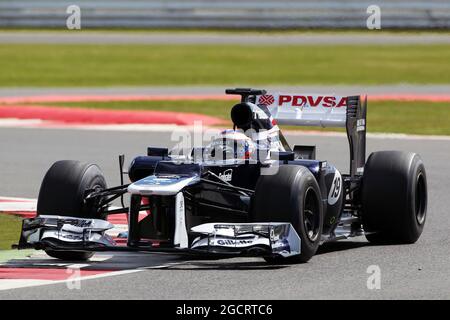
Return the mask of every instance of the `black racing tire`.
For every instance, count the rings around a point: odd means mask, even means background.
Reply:
[[[365,166],[362,183],[362,211],[363,226],[366,233],[366,238],[373,244],[408,244],[415,243],[419,238],[423,230],[426,220],[428,195],[427,190],[427,180],[425,168],[421,158],[418,154],[396,151],[382,151],[372,153],[369,157]]]
[[[93,205],[84,202],[85,192],[90,189],[103,189],[107,188],[105,179],[100,169],[97,165],[71,160],[63,160],[54,163],[45,176],[41,185],[37,205],[37,215],[51,215],[68,216],[82,218],[106,219],[106,217],[101,215]],[[46,250],[47,255],[63,260],[78,261],[88,260],[94,254],[91,252],[63,251]]]
[[[323,207],[321,199],[321,194],[319,186],[314,176],[306,167],[293,165],[281,165],[277,173],[273,175],[261,175],[256,185],[255,193],[252,204],[252,218],[254,222],[290,222],[298,234],[301,240],[301,251],[300,255],[287,258],[281,257],[265,257],[266,262],[277,264],[280,263],[305,263],[316,253],[321,239],[323,224]]]

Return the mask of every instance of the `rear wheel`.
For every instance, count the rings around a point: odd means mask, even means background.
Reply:
[[[84,201],[86,191],[93,189],[100,190],[106,188],[106,182],[104,177],[98,166],[94,164],[90,164],[77,161],[67,160],[63,160],[53,164],[46,174],[41,185],[37,206],[37,215],[51,215],[68,216],[82,218],[106,219],[98,211],[95,205]],[[93,252],[62,251],[46,250],[47,254],[58,259],[69,260],[86,260],[93,256]]]
[[[371,154],[365,166],[362,187],[363,224],[367,239],[372,243],[391,244],[413,243],[417,241],[423,230],[426,218],[427,208],[427,181],[425,168],[422,159],[416,154],[397,151],[382,151]]]
[[[295,229],[299,236],[301,241],[301,251],[300,255],[288,258],[278,257],[270,257],[265,260],[271,263],[292,263],[307,262],[316,252],[321,238],[323,223],[323,210],[321,200],[321,195],[319,186],[314,176],[307,168],[301,166],[287,165],[281,165],[276,175],[261,175],[257,183],[252,209],[253,220],[256,222],[290,222]]]

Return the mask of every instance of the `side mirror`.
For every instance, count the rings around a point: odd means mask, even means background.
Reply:
[[[293,150],[297,159],[304,159],[315,160],[316,158],[316,146],[300,145],[295,145]]]
[[[150,156],[160,157],[164,158],[168,157],[168,148],[150,147],[148,147],[147,150],[147,155]]]
[[[293,161],[295,159],[295,155],[294,152],[290,151],[280,151],[276,152],[271,152],[270,156],[271,160],[289,161]]]

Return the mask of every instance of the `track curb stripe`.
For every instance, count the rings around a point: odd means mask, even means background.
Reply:
[[[159,111],[145,111],[115,110],[75,108],[21,105],[9,105],[7,106],[0,106],[0,118],[31,119],[37,119],[51,121],[57,121],[67,123],[92,124],[168,124],[187,125],[192,124],[196,121],[200,121],[205,125],[213,125],[223,123],[223,119],[192,113],[167,112]]]
[[[216,100],[220,100],[239,101],[236,95],[215,94],[183,94],[167,95],[163,94],[141,95],[119,95],[115,94],[107,95],[63,95],[41,95],[0,97],[0,104],[16,104],[68,102],[99,102],[142,101],[181,101]],[[405,93],[395,93],[393,94],[368,94],[368,99],[374,101],[417,101],[440,102],[450,102],[450,94],[427,94]]]

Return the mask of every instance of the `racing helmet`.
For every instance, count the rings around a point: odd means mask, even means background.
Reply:
[[[204,152],[205,160],[217,161],[224,160],[247,160],[253,158],[256,153],[256,146],[252,140],[242,132],[230,129],[223,131],[211,141],[210,145],[206,147]]]

